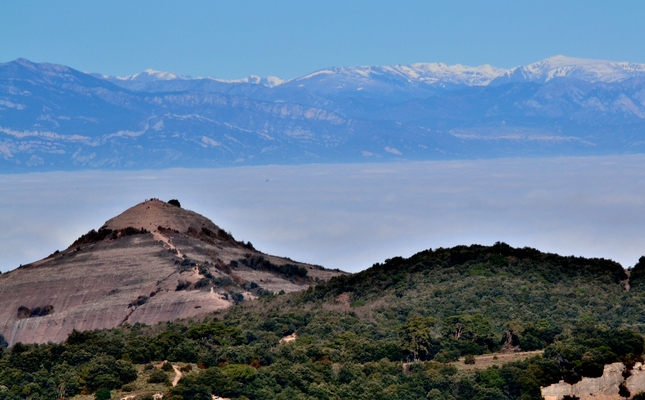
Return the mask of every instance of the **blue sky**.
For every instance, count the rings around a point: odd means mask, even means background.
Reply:
[[[263,76],[274,75],[287,79],[332,66],[409,64],[415,62],[439,62],[478,65],[487,63],[501,67],[523,65],[555,55],[645,63],[645,26],[642,22],[645,6],[643,1],[602,2],[598,1],[398,1],[359,0],[291,1],[120,1],[62,0],[58,1],[25,1],[3,2],[0,6],[0,61],[9,61],[21,57],[34,61],[59,63],[85,71],[119,75],[132,74],[150,68],[194,76],[210,76],[222,78],[239,78],[252,74]]]

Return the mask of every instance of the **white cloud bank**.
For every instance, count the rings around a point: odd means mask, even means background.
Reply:
[[[156,171],[114,172],[59,172],[0,176],[0,270],[6,271],[44,257],[57,249],[63,249],[79,236],[91,229],[98,229],[105,221],[146,198],[179,199],[183,207],[201,213],[240,240],[250,241],[261,251],[349,271],[359,271],[394,255],[408,256],[425,249],[475,243],[491,244],[499,240],[514,246],[528,246],[565,255],[612,258],[627,267],[633,265],[645,251],[645,156],[632,156],[399,163],[378,164],[271,166],[200,170],[177,169]]]

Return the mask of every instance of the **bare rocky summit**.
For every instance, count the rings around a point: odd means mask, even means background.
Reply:
[[[254,249],[250,243],[239,242],[207,218],[169,203],[153,199],[142,202],[106,222],[98,231],[92,230],[75,241],[69,248],[0,276],[0,332],[11,345],[18,342],[30,343],[61,342],[73,330],[92,330],[137,323],[154,324],[158,322],[198,316],[267,294],[300,290],[343,273],[262,253]]]

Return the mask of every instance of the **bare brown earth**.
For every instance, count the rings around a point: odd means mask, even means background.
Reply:
[[[498,353],[475,356],[475,364],[465,364],[465,358],[461,357],[457,362],[450,363],[453,365],[459,370],[473,370],[478,369],[482,370],[492,366],[500,366],[510,362],[523,360],[543,353],[543,350],[538,350],[534,351],[520,352]]]
[[[0,276],[0,332],[11,345],[17,342],[61,342],[73,330],[88,330],[108,328],[139,322],[150,324],[182,318],[196,317],[215,310],[226,308],[233,304],[231,293],[242,293],[246,301],[252,299],[260,288],[274,292],[299,290],[342,273],[278,257],[263,254],[236,241],[208,219],[198,214],[158,200],[150,200],[136,205],[118,216],[107,221],[102,228],[117,231],[127,228],[146,229],[147,233],[125,234],[119,233],[94,241],[78,243],[45,259],[24,266]],[[276,265],[293,264],[306,269],[308,273],[306,278],[293,278],[274,272],[246,267],[242,261],[259,255]],[[230,278],[234,283],[230,285],[211,284],[200,288],[190,287],[184,290],[176,290],[180,281],[193,284],[204,277],[200,272],[200,268],[216,278]],[[254,289],[248,287],[252,281],[259,286]],[[37,309],[48,310],[49,314],[39,313]],[[19,319],[19,307],[23,311]]]

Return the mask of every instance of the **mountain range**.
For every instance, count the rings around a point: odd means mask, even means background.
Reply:
[[[252,76],[238,80],[188,77],[151,70],[125,77],[85,73],[69,67],[20,59],[0,65],[0,166],[3,172],[91,169],[127,169],[309,163],[316,162],[353,162],[489,158],[511,156],[589,155],[639,153],[645,151],[645,64],[589,60],[556,56],[530,65],[507,69],[487,65],[476,67],[435,63],[374,67],[334,67],[289,80]]]

